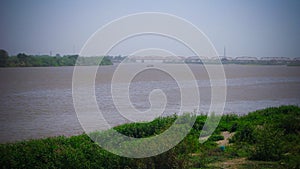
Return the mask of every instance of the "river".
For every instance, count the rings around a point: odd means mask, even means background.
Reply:
[[[0,68],[0,75],[1,80],[0,87],[0,143],[11,142],[27,139],[41,138],[62,135],[69,136],[84,133],[78,120],[73,106],[72,91],[72,76],[74,67],[31,67],[29,68]],[[224,65],[227,87],[227,96],[224,113],[235,113],[241,115],[255,110],[273,106],[287,105],[289,104],[300,105],[300,67],[278,66],[238,65]],[[166,94],[167,102],[164,114],[169,115],[177,112],[180,105],[180,91],[178,85],[174,79],[167,74],[157,70],[154,67],[137,75],[133,80],[129,88],[131,101],[135,108],[142,111],[149,109],[151,105],[148,98],[151,91],[155,89],[160,89]],[[119,114],[114,104],[110,93],[112,76],[117,66],[102,66],[98,69],[98,73],[95,82],[95,89],[96,97],[99,108],[112,126],[130,122]],[[210,102],[210,83],[209,78],[205,69],[202,65],[189,65],[196,78],[201,97],[199,113],[206,113]]]

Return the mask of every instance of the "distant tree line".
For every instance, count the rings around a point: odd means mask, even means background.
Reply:
[[[107,57],[102,57],[101,63],[99,63],[100,61],[99,57],[79,57],[78,59],[78,55],[69,55],[61,56],[57,54],[56,56],[50,56],[46,55],[40,56],[36,56],[28,55],[24,53],[20,53],[16,56],[9,56],[8,52],[4,50],[0,50],[0,67],[37,67],[58,66],[67,66],[82,65],[86,66],[93,65],[112,65],[112,64],[111,60]]]

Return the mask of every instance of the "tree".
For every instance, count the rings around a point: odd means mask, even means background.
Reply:
[[[24,53],[20,53],[17,55],[18,61],[19,59],[19,63],[20,65],[18,66],[31,66],[30,63],[29,58],[30,60],[30,56],[29,56]]]
[[[2,49],[0,49],[0,67],[4,67],[7,66],[9,55],[8,57],[8,52]]]

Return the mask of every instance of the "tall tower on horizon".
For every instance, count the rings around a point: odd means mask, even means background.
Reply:
[[[224,46],[223,57],[226,58],[226,46]]]

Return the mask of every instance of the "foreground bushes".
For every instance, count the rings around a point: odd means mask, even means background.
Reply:
[[[195,135],[190,134],[175,147],[164,153],[153,157],[138,159],[132,159],[118,156],[104,150],[90,139],[87,135],[83,134],[84,135],[74,136],[69,138],[63,137],[58,137],[36,140],[24,141],[11,144],[4,144],[0,145],[0,165],[4,168],[127,168],[186,168],[190,165],[189,160],[190,154],[198,149],[199,144],[198,139]],[[135,123],[122,125],[115,128],[115,129],[124,134],[133,137],[139,138],[152,136],[161,133],[171,125],[177,117],[173,115],[172,117],[158,118],[151,122],[147,123]],[[150,147],[156,145],[146,145]]]
[[[197,167],[205,168],[207,164],[217,161],[221,161],[227,158],[247,157],[252,160],[276,161],[280,162],[280,166],[284,168],[299,168],[300,146],[299,144],[300,140],[299,134],[300,124],[300,108],[295,106],[282,106],[278,108],[270,108],[250,113],[242,118],[235,115],[227,115],[222,117],[218,127],[210,138],[204,144],[200,144],[198,138],[207,116],[198,116],[194,125],[189,134],[176,146],[164,153],[153,157],[137,159],[126,158],[115,155],[102,149],[85,134],[68,138],[64,137],[58,137],[26,141],[0,145],[0,166],[3,168],[163,168],[186,168]],[[114,128],[118,131],[128,136],[137,138],[150,137],[161,133],[171,126],[178,117],[176,116],[158,118],[148,123],[134,123],[122,125]],[[236,131],[235,135],[230,141],[232,146],[227,146],[225,151],[221,151],[214,142],[223,138],[219,133],[223,131]],[[150,146],[157,146],[154,144],[150,144],[146,146]],[[183,122],[187,117],[182,117]],[[181,125],[180,121],[177,125]]]
[[[285,152],[283,148],[283,142],[282,137],[284,136],[282,130],[277,130],[268,125],[264,125],[259,128],[258,128],[253,131],[255,139],[255,143],[249,157],[249,159],[255,160],[272,161],[277,161],[281,159],[284,152]]]
[[[236,146],[240,147],[246,147],[246,154],[248,158],[252,160],[273,161],[280,161],[287,166],[291,167],[292,166],[296,168],[300,166],[299,160],[292,160],[296,157],[300,155],[300,148],[299,144],[300,140],[300,108],[295,106],[282,106],[278,108],[269,108],[251,113],[246,116],[240,118],[239,121],[238,130],[231,142],[235,143]]]

